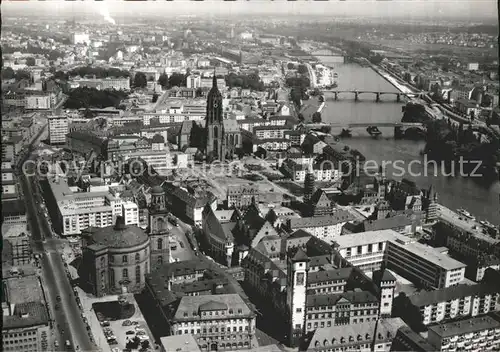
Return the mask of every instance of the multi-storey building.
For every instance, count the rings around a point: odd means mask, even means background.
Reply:
[[[498,351],[500,348],[500,322],[489,316],[483,316],[430,326],[428,328],[428,342],[435,346],[436,351],[448,352],[460,350],[474,351]]]
[[[117,216],[125,216],[125,223],[134,223],[135,212],[131,211],[125,211],[131,207],[123,208],[124,200],[111,194],[109,190],[103,191],[99,190],[95,191],[82,192],[76,187],[69,187],[66,179],[56,175],[47,177],[47,182],[51,191],[47,197],[48,207],[55,207],[54,213],[55,217],[53,225],[55,230],[63,235],[71,235],[78,234],[84,229],[88,227],[104,227],[113,225]],[[127,217],[129,214],[131,218]]]
[[[27,276],[23,277],[10,278],[3,280],[2,305],[3,314],[2,337],[2,350],[16,352],[36,352],[48,349],[50,328],[49,316],[41,284],[37,276]]]
[[[396,271],[414,282],[430,288],[444,288],[457,285],[464,280],[466,264],[458,261],[441,252],[437,249],[414,241],[409,238],[399,238],[387,242],[386,252],[387,254],[385,260],[387,267]]]
[[[285,160],[282,164],[281,169],[283,173],[289,177],[294,181],[299,182],[303,182],[308,171],[311,169],[313,174],[314,174],[315,180],[324,182],[329,181],[335,181],[340,179],[341,175],[340,170],[334,168],[334,164],[331,162],[316,163],[311,165],[300,164],[292,160]]]
[[[49,142],[51,145],[56,144],[62,144],[66,142],[66,136],[69,132],[69,124],[68,117],[64,116],[49,116],[48,119],[49,138]]]
[[[116,90],[130,90],[130,82],[129,78],[122,78],[108,77],[106,78],[94,79],[82,78],[84,79],[73,80],[72,82],[77,84],[81,87],[94,88],[101,90],[107,90],[111,89]]]
[[[190,334],[194,336],[202,350],[226,350],[233,351],[237,349],[250,349],[254,346],[252,341],[255,334],[255,314],[248,306],[238,294],[223,294],[219,295],[183,296],[171,320],[170,335],[181,335]]]
[[[245,185],[229,185],[227,188],[227,205],[229,209],[233,207],[241,209],[248,207],[254,200],[257,204],[259,201],[259,197],[260,193],[258,187]]]
[[[330,215],[300,218],[292,218],[287,220],[286,228],[291,231],[303,230],[310,233],[316,237],[329,243],[335,240],[340,236],[342,228],[346,223],[354,219],[350,212],[343,210],[339,210]]]
[[[323,295],[312,295],[307,297],[306,308],[307,315],[306,320],[306,332],[313,331],[318,328],[328,327],[338,325],[348,325],[378,320],[380,307],[378,298],[368,291],[349,291],[335,294]]]
[[[318,352],[339,351],[352,352],[357,351],[372,352],[381,352],[390,351],[392,343],[399,329],[407,325],[399,318],[389,318],[383,319],[344,326],[335,326],[320,328],[316,329],[311,339],[308,343],[307,352]]]
[[[497,288],[487,282],[474,285],[467,285],[463,284],[431,291],[422,291],[409,296],[399,295],[394,301],[394,311],[406,321],[410,325],[418,327],[435,323],[443,322],[461,317],[474,316],[485,314],[498,309],[497,304],[500,294]]]
[[[364,271],[370,271],[377,270],[383,265],[415,280],[426,287],[441,288],[457,285],[464,279],[466,265],[452,258],[438,249],[416,242],[415,240],[391,230],[379,230],[345,235],[339,237],[335,240],[339,246],[339,251],[344,258]]]
[[[335,241],[338,243],[338,250],[342,257],[348,261],[353,265],[364,271],[371,271],[380,269],[384,260],[387,243],[390,239],[397,238],[397,233],[391,230],[384,230],[380,231],[374,231],[345,235],[337,237]]]

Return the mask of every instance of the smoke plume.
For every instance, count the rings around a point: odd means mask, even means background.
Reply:
[[[106,5],[104,4],[102,4],[99,9],[99,13],[102,17],[103,15],[104,20],[114,25],[116,24],[116,21],[111,17],[108,9]]]

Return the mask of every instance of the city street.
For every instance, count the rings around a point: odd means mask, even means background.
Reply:
[[[31,182],[32,180],[22,176],[21,183],[24,193],[30,227],[35,245],[34,252],[41,255],[42,273],[42,277],[43,287],[46,293],[47,301],[52,319],[55,320],[55,337],[60,347],[64,346],[66,341],[70,341],[73,349],[78,347],[80,351],[95,351],[96,347],[91,341],[81,316],[81,312],[78,306],[73,293],[73,289],[67,277],[64,265],[58,250],[58,241],[51,238],[52,235],[46,218],[40,215],[38,211],[38,206],[35,200],[36,187],[32,187]]]

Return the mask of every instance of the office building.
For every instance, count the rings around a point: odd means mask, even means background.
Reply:
[[[397,272],[416,283],[429,288],[444,288],[457,285],[464,280],[466,264],[460,262],[441,252],[439,249],[416,242],[409,238],[400,238],[387,241],[386,255],[386,261],[387,267]]]
[[[64,116],[49,116],[48,118],[49,140],[49,144],[53,145],[58,144],[64,144],[66,141],[66,136],[69,132],[69,124],[68,117]]]

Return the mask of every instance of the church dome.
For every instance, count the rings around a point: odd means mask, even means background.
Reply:
[[[164,193],[164,191],[162,187],[158,185],[159,186],[156,186],[152,187],[151,192],[151,194],[159,195]]]
[[[165,140],[163,136],[159,134],[155,134],[152,139],[152,143],[165,143]]]

